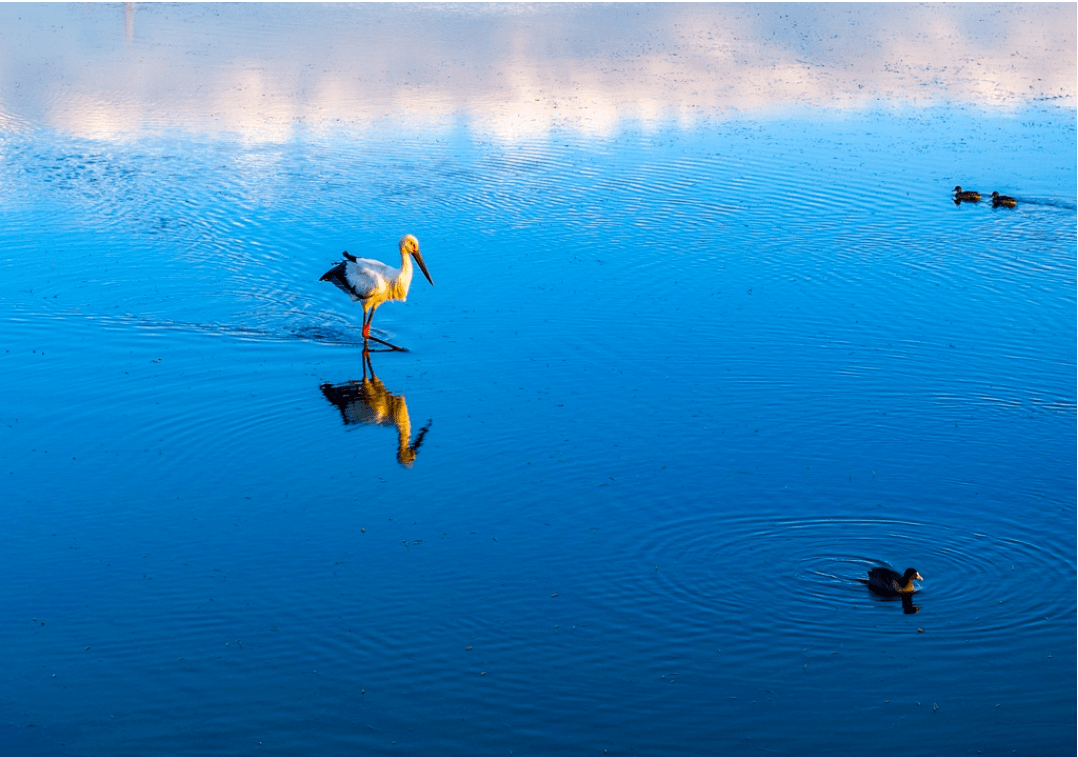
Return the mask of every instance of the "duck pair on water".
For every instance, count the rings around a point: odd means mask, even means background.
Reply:
[[[975,203],[981,201],[982,197],[980,193],[971,190],[967,191],[963,191],[961,186],[955,186],[954,204],[958,205],[962,202],[968,202]],[[1012,197],[1004,195],[1000,195],[996,190],[991,195],[993,207],[1016,207],[1016,200]]]

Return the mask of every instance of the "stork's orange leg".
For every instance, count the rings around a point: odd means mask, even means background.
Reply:
[[[370,336],[370,328],[374,313],[373,309],[365,316],[362,334],[363,334],[366,350],[366,344],[368,340],[372,340],[384,345],[394,351],[408,351],[403,348],[376,337]]]
[[[365,341],[370,338],[370,326],[374,313],[375,308],[372,308],[369,313],[365,315],[362,331],[362,335]]]

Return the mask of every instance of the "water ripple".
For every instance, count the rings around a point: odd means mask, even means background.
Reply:
[[[974,641],[985,642],[1018,632],[1033,633],[1051,623],[1068,622],[1074,611],[1073,593],[1054,591],[1053,587],[1073,581],[1075,562],[1063,543],[1038,545],[1009,523],[1007,535],[962,530],[938,523],[882,518],[803,519],[711,516],[682,519],[654,528],[627,559],[656,566],[657,584],[651,589],[668,602],[683,606],[679,612],[705,625],[736,616],[752,630],[772,629],[795,635],[830,638],[847,633],[892,636],[908,633],[901,605],[878,601],[862,583],[871,567],[888,566],[900,571],[915,566],[925,579],[912,600],[920,609],[915,621],[959,644]]]

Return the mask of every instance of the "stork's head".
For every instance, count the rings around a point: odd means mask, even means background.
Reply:
[[[433,281],[426,267],[420,252],[418,239],[413,235],[407,234],[399,241],[399,247],[402,257],[409,255],[413,256],[422,272],[429,282],[433,285]]]

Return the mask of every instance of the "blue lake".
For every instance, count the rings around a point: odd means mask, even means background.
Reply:
[[[391,119],[292,128],[284,140],[167,128],[121,138],[78,135],[46,121],[0,120],[0,377],[0,550],[3,668],[0,672],[0,747],[5,755],[488,754],[1070,754],[1075,752],[1076,121],[1074,107],[1034,101],[1013,109],[883,103],[855,110],[802,107],[683,120],[624,119],[602,133],[562,126],[512,139],[461,119],[414,125]],[[409,350],[371,353],[365,368],[360,308],[319,278],[345,251],[397,265],[397,239],[415,233],[436,286],[416,276],[407,302],[382,306],[372,332]],[[917,569],[924,578],[911,602],[881,601],[860,580],[879,565]],[[951,202],[955,184],[1016,196],[1017,208]]]

